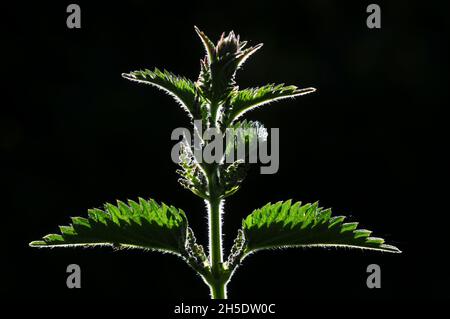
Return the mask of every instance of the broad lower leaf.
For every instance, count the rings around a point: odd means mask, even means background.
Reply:
[[[193,82],[183,77],[179,77],[165,70],[161,72],[159,69],[155,68],[154,72],[147,69],[140,71],[135,71],[128,74],[124,73],[121,75],[125,78],[134,81],[151,85],[163,90],[173,97],[190,115],[194,114],[197,101],[196,100],[195,86]]]
[[[118,200],[118,205],[106,204],[104,210],[96,209],[88,210],[88,218],[78,217],[72,217],[72,223],[68,226],[60,226],[60,234],[52,234],[45,236],[42,240],[30,242],[30,246],[37,247],[62,247],[81,246],[85,247],[92,246],[111,245],[117,247],[141,248],[161,251],[186,256],[186,239],[188,228],[187,219],[183,211],[172,206],[168,206],[163,203],[159,204],[153,200],[145,200],[140,198],[138,202],[129,200],[128,205]]]
[[[265,86],[257,88],[250,88],[237,91],[231,101],[232,109],[231,107],[229,118],[230,123],[245,113],[259,106],[287,98],[292,98],[314,92],[315,88],[310,88],[300,89],[295,86],[284,86],[283,84],[277,85],[270,84]]]
[[[256,210],[243,221],[243,232],[245,240],[245,254],[258,250],[263,249],[290,247],[308,247],[312,246],[325,247],[329,246],[355,248],[368,249],[400,253],[399,249],[393,246],[384,244],[384,240],[377,237],[371,237],[371,231],[363,229],[357,229],[358,223],[354,222],[350,223],[344,223],[345,216],[341,216],[331,217],[331,209],[324,209],[319,207],[317,203],[302,205],[299,201],[292,205],[290,199],[288,201],[265,205],[263,208]]]

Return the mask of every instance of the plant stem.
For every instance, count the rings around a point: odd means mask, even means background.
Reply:
[[[209,186],[210,198],[208,202],[209,206],[209,245],[212,279],[209,283],[213,300],[214,299],[226,299],[226,280],[223,275],[222,237],[222,231],[221,208],[222,201],[219,194],[216,194],[217,186],[216,188],[217,172],[215,168],[209,176]]]
[[[211,282],[210,287],[212,298],[213,299],[227,299],[226,283],[222,281],[223,282],[212,283]]]
[[[210,246],[211,262],[213,274],[217,275],[220,274],[220,269],[222,262],[222,232],[220,205],[220,200],[214,199],[210,201],[209,217],[210,229],[209,228],[210,233],[209,236]]]

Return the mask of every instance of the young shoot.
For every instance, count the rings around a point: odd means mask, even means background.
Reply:
[[[180,184],[205,201],[207,209],[209,240],[207,252],[197,240],[188,222],[189,215],[182,210],[150,199],[119,201],[115,204],[106,203],[103,209],[89,209],[86,217],[72,217],[71,225],[59,227],[61,233],[45,235],[41,240],[29,243],[33,247],[112,246],[116,248],[137,248],[173,254],[183,259],[209,286],[212,299],[227,299],[227,286],[233,274],[247,256],[259,250],[295,247],[342,247],[398,253],[398,248],[385,244],[383,239],[371,236],[371,231],[358,228],[358,222],[345,222],[345,216],[332,216],[331,210],[322,208],[316,203],[302,203],[289,200],[270,203],[254,211],[243,220],[230,252],[224,257],[222,237],[222,223],[227,214],[223,210],[225,199],[237,192],[245,178],[250,163],[256,163],[257,151],[267,147],[268,132],[261,123],[240,119],[253,109],[281,100],[300,96],[315,92],[314,88],[299,88],[293,85],[270,84],[259,87],[240,89],[235,82],[236,73],[245,62],[261,48],[262,44],[250,46],[232,31],[222,35],[216,44],[202,32],[194,28],[207,53],[200,63],[200,74],[195,82],[165,70],[147,69],[121,74],[125,79],[153,86],[170,94],[187,113],[193,128],[175,132],[172,137],[183,139],[172,154],[179,166]],[[271,141],[272,152],[277,152],[278,138]],[[277,168],[268,171],[273,173]]]

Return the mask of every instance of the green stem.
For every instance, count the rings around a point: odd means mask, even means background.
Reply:
[[[216,123],[217,113],[219,107],[219,103],[216,102],[212,102],[210,106],[211,113],[210,122],[210,126],[212,127],[216,127]]]
[[[221,265],[223,261],[222,260],[222,236],[221,223],[220,200],[214,199],[210,200],[209,219],[210,227],[209,232],[210,230],[209,238],[210,246],[211,262],[213,274],[218,275],[220,274]]]
[[[221,205],[222,201],[219,194],[216,194],[217,169],[213,169],[209,177],[209,188],[210,198],[208,202],[209,206],[209,245],[211,269],[212,278],[209,282],[211,293],[213,299],[226,299],[226,279],[223,275],[222,236]]]
[[[223,282],[218,282],[214,284],[215,283],[210,283],[210,287],[212,298],[213,299],[227,299],[226,283],[222,281]]]

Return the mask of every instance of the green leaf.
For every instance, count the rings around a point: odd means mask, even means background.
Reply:
[[[204,32],[203,32],[196,26],[193,27],[200,38],[205,48],[207,59],[208,57],[208,62],[211,63],[216,60],[216,51],[214,43],[206,36]]]
[[[168,206],[164,203],[159,204],[153,200],[145,200],[140,197],[139,202],[129,200],[127,204],[119,200],[117,205],[105,204],[104,210],[92,209],[88,211],[88,218],[78,217],[72,217],[72,223],[68,226],[60,226],[60,234],[52,234],[44,236],[42,240],[30,242],[31,247],[81,247],[110,245],[117,247],[149,249],[172,253],[183,256],[187,256],[185,251],[188,226],[187,219],[183,211],[172,206]]]
[[[245,149],[245,158],[240,158],[245,161],[251,154],[256,157],[257,145],[259,141],[266,141],[268,134],[267,130],[264,125],[257,121],[249,121],[245,120],[243,121],[238,121],[226,128],[225,152],[225,156],[228,157],[234,152],[234,158],[238,158],[237,153],[239,148]]]
[[[287,98],[293,98],[297,96],[308,94],[314,92],[315,88],[310,88],[300,89],[295,86],[289,86],[269,84],[258,88],[250,88],[237,91],[231,101],[232,108],[228,117],[230,123],[245,113],[259,106]]]
[[[200,94],[204,100],[210,103],[210,110],[213,120],[215,120],[215,116],[219,106],[225,102],[233,90],[237,90],[235,79],[236,72],[245,62],[248,58],[262,47],[262,43],[246,49],[247,41],[241,41],[239,36],[231,30],[226,36],[223,32],[216,45],[201,31],[196,26],[195,29],[201,40],[206,50],[206,57],[201,60],[201,69],[199,77],[197,81],[197,86]]]
[[[329,246],[367,249],[398,253],[402,251],[393,246],[384,244],[384,240],[380,238],[370,237],[371,231],[363,229],[357,229],[358,223],[344,223],[345,216],[331,217],[331,210],[320,208],[317,203],[303,205],[299,202],[293,204],[289,200],[284,202],[280,202],[273,204],[268,204],[262,208],[255,211],[243,220],[243,231],[245,239],[245,248],[243,256],[257,250],[277,248],[300,247],[327,247]]]
[[[184,188],[188,189],[198,196],[204,199],[207,199],[209,195],[208,190],[208,186],[207,177],[204,172],[201,168],[200,164],[196,160],[191,147],[188,143],[184,142],[180,144],[179,163],[180,168],[176,172],[180,175],[180,179],[178,181]]]
[[[253,54],[263,47],[263,44],[261,43],[259,44],[258,44],[253,47],[248,48],[242,51],[237,60],[237,64],[236,68],[239,69]]]
[[[154,72],[146,69],[142,71],[135,71],[128,74],[123,72],[122,77],[134,81],[151,85],[163,90],[173,97],[191,116],[195,112],[196,102],[196,91],[194,83],[184,77],[179,77],[165,70],[161,72],[159,69],[155,68]]]

